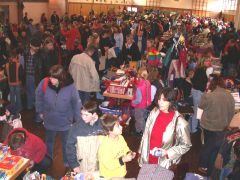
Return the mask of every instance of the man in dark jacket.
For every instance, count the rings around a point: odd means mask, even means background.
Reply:
[[[74,172],[78,173],[81,172],[92,172],[98,170],[98,162],[97,153],[99,145],[98,139],[98,135],[103,132],[101,124],[99,119],[100,111],[97,102],[93,101],[89,101],[84,104],[81,110],[81,116],[80,121],[77,122],[70,130],[68,138],[66,148],[68,161],[70,168],[72,168]]]
[[[36,38],[32,39],[31,39],[29,51],[24,55],[25,69],[24,67],[26,77],[26,81],[27,99],[27,109],[31,109],[34,107],[35,97],[35,88],[36,86],[40,81],[43,77],[43,72],[42,65],[43,63],[40,49],[41,43],[42,42],[38,39],[34,39]]]
[[[56,14],[56,11],[53,11],[53,14],[51,16],[51,21],[52,25],[58,25],[60,20],[59,16]]]
[[[131,35],[127,35],[126,39],[126,43],[123,45],[122,52],[122,57],[123,63],[124,63],[128,64],[130,60],[131,61],[139,61],[141,59],[141,55],[139,49],[137,45],[133,40],[133,36]]]
[[[50,68],[54,65],[58,64],[58,59],[59,57],[57,49],[54,44],[53,38],[49,37],[44,40],[44,46],[42,51],[43,67],[43,75],[45,78],[48,74]]]

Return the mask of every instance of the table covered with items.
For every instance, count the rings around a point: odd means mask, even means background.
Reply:
[[[10,155],[10,148],[7,146],[0,143],[0,179],[3,180],[13,180],[15,179],[24,171],[30,166],[30,160],[19,156],[16,156]]]
[[[124,125],[130,121],[131,111],[131,101],[133,97],[134,83],[135,85],[136,77],[136,71],[128,68],[124,69],[123,69],[112,68],[107,71],[106,75],[104,75],[102,79],[103,91],[103,95],[105,99],[100,106],[100,110],[104,113],[107,114],[111,114],[119,116],[122,123],[122,125]]]

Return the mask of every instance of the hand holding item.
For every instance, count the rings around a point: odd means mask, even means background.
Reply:
[[[151,150],[150,149],[150,154],[157,157],[162,157],[167,156],[167,151],[163,149],[155,147]]]
[[[125,163],[131,161],[133,160],[131,159],[134,159],[136,155],[136,153],[135,152],[131,152],[131,150],[128,154],[122,157],[122,161]]]

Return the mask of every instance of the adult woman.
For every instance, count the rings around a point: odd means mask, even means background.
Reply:
[[[97,48],[99,48],[99,44],[100,38],[98,34],[97,33],[94,33],[90,36],[89,36],[87,44],[87,47],[90,47],[88,46],[94,45],[96,48],[95,52],[93,53],[92,58],[95,63],[95,66],[98,73],[99,73],[100,59],[101,53],[100,49]]]
[[[179,112],[175,110],[173,106],[173,102],[175,97],[175,93],[173,89],[169,88],[163,88],[159,93],[157,100],[157,106],[151,112],[147,120],[145,130],[141,142],[139,150],[140,156],[139,163],[141,167],[144,164],[158,164],[165,168],[169,168],[173,164],[178,164],[180,160],[182,155],[186,153],[190,149],[191,145],[189,126],[188,124],[179,113]],[[161,155],[157,157],[149,153],[152,150],[156,148],[161,148]],[[176,133],[174,135],[174,130]]]
[[[119,53],[121,53],[123,44],[123,35],[121,31],[121,28],[117,25],[113,25],[112,29],[113,33],[113,37],[115,41],[115,52],[118,57]]]
[[[62,145],[63,158],[65,167],[69,167],[68,166],[65,147],[68,135],[69,130],[73,123],[75,121],[79,120],[80,116],[80,112],[81,102],[78,93],[73,84],[73,80],[71,76],[64,69],[61,65],[53,65],[49,71],[50,77],[42,80],[39,84],[36,90],[36,112],[39,113],[44,122],[44,126],[46,130],[46,142],[48,154],[53,158],[53,150],[56,133],[60,133]]]

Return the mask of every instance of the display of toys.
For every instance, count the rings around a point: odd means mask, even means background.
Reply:
[[[21,157],[17,156],[8,155],[1,161],[0,162],[0,170],[4,171],[9,175],[15,174],[14,173],[15,171],[19,169],[21,165],[24,161],[25,160]]]
[[[6,157],[6,156],[10,154],[9,151],[10,153],[10,148],[7,146],[1,143],[0,144],[0,161]]]
[[[0,179],[3,180],[7,179],[7,175],[4,171],[0,170]]]

